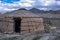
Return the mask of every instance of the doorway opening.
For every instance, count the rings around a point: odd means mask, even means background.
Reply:
[[[21,18],[14,18],[14,32],[19,33],[21,32]]]

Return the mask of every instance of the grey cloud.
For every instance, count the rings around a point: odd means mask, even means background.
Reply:
[[[41,10],[59,10],[60,9],[60,1],[59,0],[50,0],[48,1],[48,0],[30,0],[28,1],[28,0],[25,0],[25,1],[24,0],[21,0],[22,1],[16,2],[13,4],[2,3],[2,4],[0,4],[0,11],[1,9],[7,8],[7,9],[19,9],[19,8],[22,8],[22,7],[28,9],[28,10],[34,7]],[[7,11],[7,10],[3,10],[3,11]],[[26,2],[27,4],[25,4]],[[29,4],[27,5],[27,4]],[[2,8],[1,7],[2,7]],[[2,12],[2,11],[1,12]]]

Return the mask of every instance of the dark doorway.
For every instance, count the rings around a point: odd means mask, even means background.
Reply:
[[[14,30],[16,33],[20,33],[21,31],[21,18],[14,18]]]

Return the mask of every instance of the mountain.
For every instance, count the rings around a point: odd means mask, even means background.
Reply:
[[[54,10],[56,11],[51,10],[47,11],[41,10],[34,8],[33,7],[30,11],[34,12],[32,13],[43,14],[47,13],[56,14],[60,14],[60,10]]]
[[[34,16],[37,15],[44,18],[60,18],[60,10],[52,11],[53,10],[47,11],[40,10],[38,9],[34,8],[30,10],[22,9],[20,9],[10,12],[5,13],[5,15],[7,15],[11,14],[13,17],[14,14],[18,14],[22,15],[25,14],[29,16],[32,16],[30,15]],[[34,14],[35,15],[33,15],[33,14]]]
[[[49,11],[40,10],[35,8],[31,8],[33,9],[29,10],[35,13],[47,13]]]

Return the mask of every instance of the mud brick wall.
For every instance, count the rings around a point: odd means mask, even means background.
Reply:
[[[24,18],[20,18],[22,19],[21,22],[21,33],[28,33],[35,32],[39,32],[44,31],[43,18],[35,17],[37,18],[33,17],[22,17]],[[3,26],[3,33],[14,33],[14,21],[13,17],[9,18],[11,17],[8,17],[4,19]]]
[[[39,31],[40,32],[44,30],[43,22],[43,18],[34,18],[30,17],[32,18],[26,17],[28,18],[22,18],[21,25],[21,31],[22,33],[26,32],[30,32],[28,33],[33,32],[38,32]]]
[[[3,27],[3,33],[12,33],[13,31],[13,25],[14,23],[12,18],[6,17],[8,18],[4,18]]]

